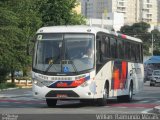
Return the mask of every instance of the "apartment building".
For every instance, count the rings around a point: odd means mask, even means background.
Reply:
[[[81,0],[82,4],[82,14],[87,18],[99,18],[99,19],[103,17],[103,13],[108,14],[106,13],[111,13],[115,12],[122,13],[124,14],[124,18],[125,24],[133,24],[133,23],[142,21],[152,23],[157,23],[158,15],[158,6],[157,8],[158,3],[156,3],[160,0]]]
[[[135,22],[137,22],[137,10],[139,11],[137,2],[140,2],[137,0],[105,0],[108,1],[107,8],[108,8],[108,12],[115,12],[115,11],[119,13],[123,13],[124,15],[124,19],[126,24],[131,24]]]
[[[159,13],[158,8],[158,1],[160,0],[140,0],[140,15],[139,20],[142,21],[147,22],[151,24],[157,25],[158,21],[158,11]]]
[[[158,24],[160,27],[160,0],[158,2]]]
[[[82,10],[82,14],[87,18],[95,18],[102,19],[102,15],[105,11],[107,7],[107,1],[109,0],[81,0],[82,9],[80,10]]]

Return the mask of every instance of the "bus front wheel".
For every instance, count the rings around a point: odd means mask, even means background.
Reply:
[[[109,92],[108,85],[105,85],[103,92],[103,98],[98,99],[97,102],[99,106],[103,106],[106,105],[107,100],[109,95]]]
[[[47,102],[48,107],[52,107],[56,106],[57,102],[57,100],[53,99],[46,99],[46,104]]]

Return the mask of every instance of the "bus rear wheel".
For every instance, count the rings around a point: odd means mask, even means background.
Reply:
[[[128,95],[118,96],[117,97],[118,102],[131,102],[133,97],[133,85],[132,82],[129,88],[129,92]]]
[[[109,92],[108,85],[105,85],[103,92],[103,98],[101,98],[97,100],[97,104],[100,106],[102,106],[106,105],[107,100],[109,95]]]
[[[129,102],[131,102],[133,97],[133,84],[131,84],[129,89],[129,93],[126,97],[126,101]]]
[[[48,107],[55,107],[57,103],[57,100],[53,99],[46,99],[46,104],[47,102]]]

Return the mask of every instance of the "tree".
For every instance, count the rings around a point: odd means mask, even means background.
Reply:
[[[72,25],[85,24],[85,20],[84,17],[79,14],[78,14],[72,9],[75,8],[79,3],[75,0],[22,0],[1,0],[0,3],[0,17],[1,15],[0,24],[0,72],[4,74],[0,76],[4,76],[8,74],[8,72],[12,72],[11,73],[12,82],[14,82],[14,71],[16,70],[20,70],[24,69],[25,72],[26,68],[26,67],[31,66],[31,57],[29,54],[29,47],[34,45],[30,42],[30,38],[33,37],[36,32],[37,29],[43,25],[43,26],[54,25]]]
[[[21,30],[18,28],[18,24],[19,20],[14,12],[10,11],[5,7],[0,7],[0,17],[1,15],[0,24],[0,57],[0,63],[1,71],[6,71],[7,73],[9,69],[12,73],[13,72],[13,68],[19,68],[19,64],[20,65],[18,61],[20,61],[24,58],[19,54],[22,52],[21,49],[23,49],[23,47],[19,45],[22,42],[19,39],[22,34]],[[8,74],[4,72],[2,76]],[[18,48],[20,49],[18,52],[17,49]],[[24,54],[23,52],[22,54]]]
[[[134,23],[134,24],[130,26],[126,25],[122,27],[120,31],[122,32],[120,33],[124,33],[124,34],[139,38],[143,41],[144,55],[149,55],[150,53],[149,54],[150,41],[152,37],[150,33],[149,34],[148,30],[150,27],[151,26],[147,23],[143,22],[138,22],[140,23]]]
[[[79,5],[78,1],[76,0],[46,0],[46,2],[42,5],[40,9],[40,13],[42,13],[42,18],[43,24],[44,26],[48,26],[53,25],[51,26],[60,25],[76,25],[85,24],[85,20],[83,16],[79,14],[76,13],[73,9],[78,5]]]
[[[14,71],[17,70],[21,70],[25,68],[26,66],[30,66],[31,64],[31,57],[29,54],[30,38],[36,31],[41,25],[41,18],[39,14],[39,9],[36,9],[39,7],[36,7],[38,0],[37,1],[27,0],[13,0],[15,1],[9,0],[5,0],[7,1],[1,1],[1,10],[0,14],[2,17],[0,20],[0,46],[1,52],[0,61],[3,66],[7,67],[7,68],[11,73],[12,82],[14,82]]]
[[[22,75],[27,75],[26,71],[27,67],[29,67],[31,66],[31,62],[30,49],[31,48],[33,47],[33,43],[30,42],[31,38],[32,37],[33,37],[37,29],[42,26],[41,16],[40,15],[38,5],[39,0],[15,0],[15,4],[14,2],[11,2],[11,6],[15,6],[17,7],[12,7],[12,10],[17,13],[18,18],[22,20],[20,21],[19,25],[19,28],[22,30],[23,34],[23,39],[21,39],[21,40],[25,46],[24,45],[25,49],[26,54],[25,52],[25,54],[26,58],[25,56],[26,61],[22,63],[24,64],[22,65],[23,69],[23,73],[25,73]]]
[[[153,45],[154,49],[153,54],[156,55],[160,55],[160,46],[159,48],[160,44],[160,32],[159,31],[155,29],[156,30],[152,30],[151,33],[153,41],[153,43],[154,47]]]

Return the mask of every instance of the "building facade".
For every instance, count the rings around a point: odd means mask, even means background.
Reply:
[[[115,12],[113,13],[108,13],[107,18],[105,19],[97,19],[93,18],[87,19],[87,25],[92,26],[94,26],[104,28],[109,30],[120,31],[120,29],[123,25],[124,27],[124,14]]]
[[[160,28],[160,0],[158,2],[158,25]],[[159,28],[159,30],[160,30],[160,29]]]
[[[102,17],[102,15],[107,7],[107,0],[81,0],[82,8],[82,14],[87,18],[94,18],[101,19]]]
[[[157,25],[158,21],[158,0],[140,0],[140,19],[138,20],[142,21],[147,22],[151,24]]]
[[[138,6],[137,1],[139,0],[105,0],[108,1],[107,8],[108,12],[114,12],[123,13],[124,15],[125,24],[131,24],[137,21],[137,12],[138,8],[137,4]]]
[[[115,12],[122,13],[124,14],[124,18],[125,24],[133,24],[133,23],[142,21],[150,23],[155,24],[158,22],[158,3],[156,3],[160,0],[81,0],[82,4],[82,14],[87,18],[96,18],[100,19],[103,18],[103,14],[106,14]]]

